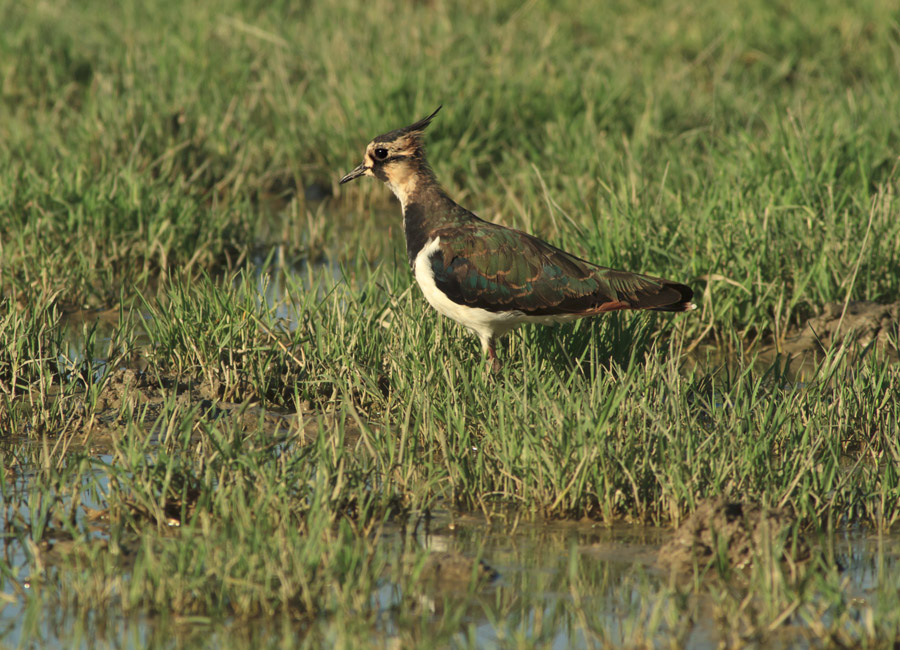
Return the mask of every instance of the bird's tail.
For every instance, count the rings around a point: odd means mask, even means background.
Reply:
[[[676,312],[690,311],[696,309],[696,305],[692,302],[693,292],[691,288],[683,284],[665,281],[663,290],[658,295],[671,298],[671,303],[647,308],[657,311]]]

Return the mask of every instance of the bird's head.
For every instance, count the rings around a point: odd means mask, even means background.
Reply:
[[[403,199],[399,191],[411,181],[415,183],[415,173],[420,169],[427,169],[424,156],[424,146],[422,137],[425,130],[441,107],[437,108],[432,114],[408,126],[377,136],[367,146],[363,162],[341,179],[339,183],[343,184],[362,176],[372,176],[387,183],[399,198]]]

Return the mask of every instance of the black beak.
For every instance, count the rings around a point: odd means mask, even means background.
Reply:
[[[362,176],[366,173],[367,169],[364,162],[359,165],[340,180],[340,184],[343,184]]]

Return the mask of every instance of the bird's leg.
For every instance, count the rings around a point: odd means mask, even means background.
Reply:
[[[494,373],[499,373],[502,367],[502,363],[497,356],[495,349],[495,343],[494,338],[490,338],[487,343],[486,350],[489,361],[491,365],[491,371]]]
[[[492,334],[485,332],[478,332],[479,337],[482,347],[483,353],[487,356],[489,364],[490,371],[495,374],[501,370],[502,364],[497,356],[495,348],[495,338]]]

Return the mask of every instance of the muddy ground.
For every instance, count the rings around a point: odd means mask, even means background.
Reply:
[[[776,508],[764,508],[757,504],[734,501],[719,497],[701,501],[691,516],[680,525],[671,538],[660,550],[657,558],[660,565],[679,573],[691,571],[694,566],[703,567],[713,561],[721,562],[734,569],[744,569],[763,554],[770,553],[780,559],[790,562],[806,558],[809,553],[808,546],[796,537],[795,521],[788,511]]]
[[[837,343],[846,345],[855,344],[863,348],[872,346],[880,350],[892,351],[895,359],[900,338],[900,301],[888,304],[865,301],[853,301],[846,304],[838,302],[824,304],[820,314],[810,319],[801,327],[788,333],[780,347],[783,353],[793,356],[815,353],[825,353]]]
[[[122,414],[129,411],[145,413],[144,422],[153,423],[162,412],[167,402],[174,397],[176,406],[188,408],[197,408],[198,418],[215,419],[232,419],[237,426],[244,428],[262,429],[273,436],[291,429],[301,428],[306,438],[314,439],[319,429],[318,418],[327,417],[322,411],[309,407],[300,412],[289,412],[224,401],[217,398],[217,388],[202,380],[194,382],[180,382],[171,377],[151,378],[140,371],[127,368],[114,371],[99,395],[96,408],[97,416],[88,425],[92,438],[102,438],[120,430],[123,423]]]

